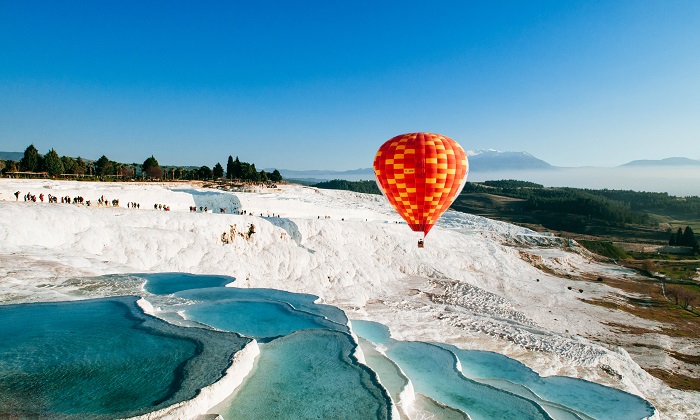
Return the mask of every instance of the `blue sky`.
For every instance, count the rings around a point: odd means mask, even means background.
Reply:
[[[378,146],[393,136],[407,132],[428,131],[449,135],[467,149],[526,151],[557,166],[615,166],[631,160],[680,156],[700,158],[700,0],[451,2],[301,1],[18,1],[0,0],[0,151],[22,151],[32,142],[43,154],[53,147],[62,155],[97,158],[103,154],[119,162],[142,162],[153,153],[161,164],[212,166],[232,155],[266,168],[345,170],[370,166]]]

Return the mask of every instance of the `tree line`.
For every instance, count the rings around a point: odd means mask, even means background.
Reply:
[[[350,181],[337,179],[335,180],[326,181],[311,185],[314,187],[326,189],[345,190],[363,193],[374,194],[382,194],[375,181]]]
[[[627,190],[601,190],[561,187],[552,187],[546,188],[541,185],[522,181],[508,180],[479,183],[467,182],[461,194],[478,193],[484,193],[516,198],[524,200],[526,209],[533,210],[539,210],[575,214],[608,221],[620,224],[628,223],[645,225],[654,223],[653,218],[647,212],[697,214],[700,210],[700,197],[695,196],[687,197],[677,197],[665,193],[639,192]]]
[[[700,245],[696,239],[694,232],[690,226],[686,226],[685,230],[679,227],[676,233],[672,233],[669,240],[669,246],[679,246],[692,247],[696,253],[700,251]]]
[[[694,214],[700,211],[700,197],[695,196],[681,197],[672,196],[667,193],[647,192],[641,192],[629,190],[623,190],[572,188],[545,188],[543,185],[531,182],[514,180],[496,180],[494,181],[485,181],[481,183],[471,183],[471,192],[486,192],[526,199],[532,196],[538,196],[544,194],[543,190],[565,190],[582,194],[588,194],[616,202],[633,211],[661,210]],[[495,188],[490,190],[483,188],[484,186]]]
[[[136,163],[122,163],[111,160],[104,155],[95,161],[86,160],[80,157],[76,158],[65,156],[59,157],[58,153],[52,148],[46,155],[41,155],[33,144],[26,148],[20,161],[0,161],[0,171],[4,174],[11,172],[22,172],[45,173],[50,177],[55,177],[60,175],[95,176],[104,179],[126,179],[139,178],[181,180],[214,180],[224,178],[224,170],[222,165],[218,162],[211,168],[207,166],[191,167],[161,166],[153,155],[145,160],[142,164]],[[248,182],[279,182],[283,179],[278,169],[268,174],[265,170],[257,171],[254,163],[244,162],[229,156],[225,175],[226,179]]]

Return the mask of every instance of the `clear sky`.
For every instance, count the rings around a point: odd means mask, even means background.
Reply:
[[[344,170],[371,166],[376,149],[389,138],[406,132],[429,131],[451,136],[466,149],[526,151],[557,166],[615,166],[632,160],[683,156],[700,160],[700,0],[562,1],[303,1],[56,1],[0,0],[0,151],[22,151],[32,142],[43,154],[53,147],[61,155],[97,158],[102,155],[119,162],[142,162],[153,153],[161,164],[212,166],[232,155],[265,168]]]

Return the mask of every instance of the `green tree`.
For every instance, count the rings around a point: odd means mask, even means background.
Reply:
[[[241,162],[237,156],[233,164],[233,177],[237,179],[243,179],[244,172],[243,171],[243,166]]]
[[[46,167],[45,160],[43,155],[39,154],[38,157],[38,167],[37,171],[43,172],[41,171],[46,171]]]
[[[263,170],[262,169],[259,173],[259,181],[262,182],[268,182],[269,178],[268,179],[268,174]]]
[[[218,179],[223,177],[224,173],[224,171],[222,166],[218,161],[217,163],[214,167],[212,172],[215,179]]]
[[[270,181],[275,182],[281,182],[283,178],[282,177],[280,173],[276,168],[269,176]]]
[[[40,170],[41,162],[41,157],[38,152],[35,146],[32,144],[26,148],[24,152],[24,155],[20,162],[20,167],[22,171],[36,172]]]
[[[228,158],[228,160],[226,170],[226,178],[231,179],[233,179],[234,173],[234,161],[231,155]]]
[[[64,167],[64,172],[62,173],[71,174],[75,174],[76,161],[70,157],[66,156],[62,156],[61,159],[62,162]]]
[[[687,225],[683,234],[683,237],[682,241],[684,246],[693,247],[695,246],[696,242],[695,236],[691,227]]]
[[[676,233],[676,245],[679,246],[683,246],[683,232],[682,228],[679,227]]]
[[[206,165],[199,168],[198,172],[200,179],[205,180],[211,179],[212,175],[212,170]]]
[[[258,182],[259,180],[259,175],[255,167],[255,164],[251,164],[247,169],[246,174],[244,174],[244,179],[248,180],[252,182]]]
[[[112,175],[114,174],[114,163],[109,160],[104,154],[95,162],[95,174],[99,176]]]
[[[20,163],[17,161],[7,161],[5,162],[6,166],[5,171],[8,172],[16,172],[20,170]]]
[[[87,166],[83,159],[79,156],[76,160],[75,164],[74,173],[80,175],[86,174],[85,173],[87,169]]]
[[[52,148],[47,154],[45,158],[45,162],[47,173],[48,171],[49,176],[54,176],[62,174],[64,172],[64,168],[63,163],[56,151]]]
[[[4,160],[0,160],[0,173],[4,173],[4,172],[6,168],[6,164]]]
[[[163,171],[158,162],[153,155],[151,157],[147,158],[144,162],[142,166],[142,171],[146,174],[151,178],[159,179],[163,177]]]

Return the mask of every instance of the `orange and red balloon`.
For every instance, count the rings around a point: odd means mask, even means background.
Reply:
[[[409,133],[394,137],[383,144],[379,149],[374,160],[374,169],[377,183],[391,204],[414,231],[422,232],[426,235],[444,212],[448,209],[463,187],[468,173],[468,161],[465,151],[457,142],[446,136],[430,133]]]

